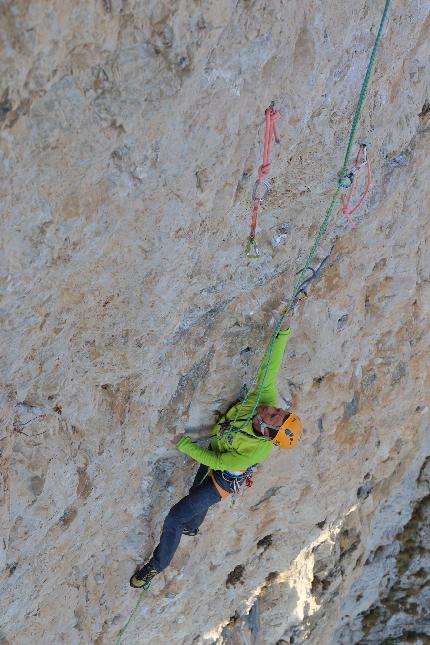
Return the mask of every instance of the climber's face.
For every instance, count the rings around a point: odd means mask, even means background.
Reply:
[[[268,438],[273,438],[275,431],[266,427],[261,428],[260,417],[263,422],[278,429],[289,416],[289,412],[281,408],[272,407],[272,406],[261,405],[257,409],[257,414],[253,418],[253,428],[259,432],[264,436]]]

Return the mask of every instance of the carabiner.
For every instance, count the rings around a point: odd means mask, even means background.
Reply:
[[[349,172],[345,174],[343,178],[339,180],[339,185],[344,188],[348,189],[352,187],[354,176],[354,169]],[[349,183],[346,183],[346,180],[349,180]]]
[[[261,183],[258,179],[255,183],[254,188],[252,194],[252,202],[258,201],[262,203],[267,196],[271,191],[271,186],[269,180],[265,179]],[[260,188],[263,187],[263,190]]]
[[[340,186],[347,189],[351,188],[354,180],[354,176],[360,171],[362,167],[366,165],[368,162],[367,145],[363,143],[359,143],[359,150],[353,166],[351,170],[344,175],[339,181]],[[345,181],[349,179],[349,184]]]
[[[360,145],[359,153],[361,152],[363,156],[363,157],[360,163],[360,167],[366,164],[368,160],[367,145],[368,144],[362,143],[358,144]]]
[[[318,277],[330,255],[329,253],[320,263],[316,269],[315,269],[310,266],[306,269],[312,273],[309,277],[304,279],[299,286],[297,291],[296,296],[294,303],[296,303],[296,299],[300,300],[300,293],[306,298],[308,294],[308,290],[313,281]],[[296,275],[300,274],[304,270],[301,270],[296,273]]]
[[[246,256],[252,259],[256,259],[260,256],[260,252],[257,245],[254,237],[250,237],[247,239],[245,251],[246,252]]]

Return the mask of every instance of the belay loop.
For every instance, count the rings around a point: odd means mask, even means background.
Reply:
[[[342,204],[342,212],[348,220],[352,228],[356,229],[356,225],[351,216],[356,212],[363,202],[369,191],[371,182],[371,172],[370,161],[368,157],[367,148],[366,144],[361,143],[352,169],[340,179],[339,184],[342,188],[347,188],[349,192],[340,196]],[[367,167],[367,180],[365,189],[361,197],[354,208],[350,209],[349,205],[356,188],[358,176],[363,167]]]
[[[274,109],[274,100],[265,111],[265,137],[263,153],[263,162],[259,168],[258,173],[258,178],[253,189],[251,215],[251,227],[250,234],[247,240],[245,251],[248,258],[258,258],[260,254],[255,238],[258,215],[263,201],[271,190],[269,182],[267,178],[270,173],[271,164],[270,157],[272,143],[274,138],[277,144],[280,140],[276,122],[280,117],[279,112]]]

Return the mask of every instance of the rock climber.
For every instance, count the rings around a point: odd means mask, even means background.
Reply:
[[[149,561],[138,569],[130,579],[130,586],[147,590],[153,577],[165,569],[170,563],[179,545],[182,535],[195,536],[210,507],[239,489],[245,482],[250,468],[265,460],[271,453],[274,445],[284,449],[295,448],[303,429],[301,422],[294,412],[278,407],[277,375],[281,365],[287,341],[291,333],[292,310],[284,319],[273,344],[271,357],[255,414],[251,416],[266,369],[269,353],[268,347],[259,372],[256,386],[244,403],[235,403],[212,429],[212,438],[208,449],[199,446],[184,434],[176,434],[172,440],[178,450],[199,462],[200,466],[188,494],[171,508],[165,519],[159,543]]]

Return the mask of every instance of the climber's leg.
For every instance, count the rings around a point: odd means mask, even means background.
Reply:
[[[179,544],[184,528],[195,528],[194,517],[203,520],[209,507],[220,501],[221,497],[213,484],[211,479],[206,477],[201,484],[191,488],[189,494],[172,507],[165,519],[162,532],[159,543],[154,552],[149,564],[153,568],[160,572],[169,565]]]
[[[208,509],[207,509],[193,516],[187,524],[183,531],[184,535],[194,536],[198,534],[198,529],[204,520],[206,516]],[[201,463],[197,472],[193,483],[190,489],[190,493],[201,485],[207,476],[209,468]]]
[[[206,479],[209,468],[205,465],[204,464],[200,464],[195,477],[193,483],[190,488],[190,492],[191,492],[200,486],[203,482]]]

